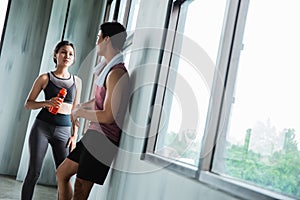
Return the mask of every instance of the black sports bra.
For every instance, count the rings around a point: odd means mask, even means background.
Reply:
[[[62,79],[57,77],[51,72],[53,74],[48,73],[49,80],[47,85],[44,90],[45,98],[48,100],[52,98],[53,97],[57,96],[58,93],[62,87],[65,87],[66,91],[67,89],[67,94],[64,100],[65,103],[69,103],[72,104],[75,98],[76,92],[75,78],[74,75],[70,75],[72,76],[68,79]],[[73,77],[73,82],[70,87],[66,87],[66,84],[63,82],[70,82],[71,77]],[[51,75],[51,79],[50,77]]]

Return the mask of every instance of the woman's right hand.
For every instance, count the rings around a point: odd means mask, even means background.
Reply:
[[[49,108],[53,106],[54,107],[61,107],[63,101],[64,100],[58,97],[54,97],[49,100],[45,101],[44,107],[47,108]]]

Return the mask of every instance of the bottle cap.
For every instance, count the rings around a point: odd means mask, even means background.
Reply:
[[[63,94],[67,94],[67,90],[64,88],[62,88],[59,93]]]

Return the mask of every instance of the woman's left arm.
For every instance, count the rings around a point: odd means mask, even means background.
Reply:
[[[76,144],[78,133],[79,122],[78,119],[73,119],[72,115],[70,115],[72,123],[72,133],[68,141],[67,146],[70,150],[70,153],[76,146]],[[75,77],[76,93],[72,108],[72,111],[78,104],[79,106],[81,96],[82,84],[82,82],[80,78],[76,76]]]

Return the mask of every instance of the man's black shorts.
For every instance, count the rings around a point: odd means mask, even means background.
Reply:
[[[77,142],[76,147],[67,157],[71,160],[78,163],[77,177],[98,184],[103,185],[109,171],[112,162],[116,154],[118,149],[118,145],[114,142],[109,139],[101,133],[92,130],[88,130],[79,142]]]

